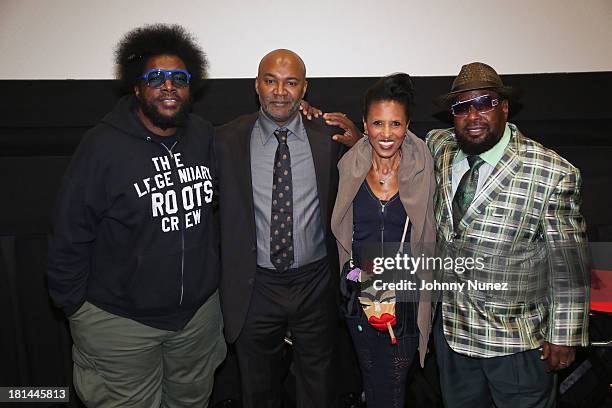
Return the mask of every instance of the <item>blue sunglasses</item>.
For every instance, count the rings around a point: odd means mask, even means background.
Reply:
[[[188,71],[179,69],[173,70],[168,70],[156,68],[146,72],[139,78],[145,82],[148,87],[159,88],[169,79],[170,79],[175,87],[186,87],[190,84],[191,75]]]

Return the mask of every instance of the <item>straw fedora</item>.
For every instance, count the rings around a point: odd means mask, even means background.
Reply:
[[[517,88],[509,86],[505,86],[496,71],[489,65],[479,62],[474,62],[462,66],[460,72],[453,82],[450,92],[442,95],[434,99],[434,103],[438,105],[446,108],[450,107],[455,100],[457,94],[474,90],[489,89],[493,90],[503,97],[509,99],[517,99],[521,92]]]

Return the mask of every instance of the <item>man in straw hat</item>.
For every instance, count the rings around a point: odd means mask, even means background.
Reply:
[[[549,247],[568,243],[575,246],[586,242],[585,223],[580,213],[580,171],[555,152],[524,136],[515,125],[507,122],[510,101],[519,95],[516,89],[505,85],[492,67],[478,61],[463,66],[450,91],[435,101],[452,112],[455,128],[432,130],[426,137],[435,162],[438,191],[435,207],[439,242],[445,250],[470,245],[478,251],[502,246]],[[508,291],[472,290],[443,292],[434,335],[445,407],[544,407],[554,402],[555,375],[550,373],[565,368],[574,360],[575,346],[586,345],[588,340],[587,325],[588,305],[584,281],[569,279],[570,275],[583,278],[584,266],[557,259],[526,256],[516,251],[507,257],[495,256],[485,257],[478,277],[507,286]],[[464,274],[446,270],[441,275],[446,279],[470,279]],[[509,261],[521,256],[522,260],[513,264]]]

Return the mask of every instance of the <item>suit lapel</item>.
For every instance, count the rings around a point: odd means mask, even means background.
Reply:
[[[517,154],[518,148],[517,138],[515,136],[508,145],[504,154],[485,183],[482,189],[476,196],[467,211],[462,222],[469,226],[474,219],[480,214],[482,214],[488,205],[496,200],[502,191],[509,191],[510,184],[522,166],[522,162]]]
[[[452,201],[453,197],[452,190],[452,163],[457,153],[458,149],[456,144],[448,144],[444,152],[441,157],[440,170],[439,192],[440,196],[440,207],[439,209],[442,213],[436,222],[440,222],[440,228],[446,227],[448,228],[447,232],[453,231],[454,226],[452,224]],[[445,218],[449,221],[446,223],[441,223],[441,218]],[[444,233],[444,237],[449,234]]]
[[[335,164],[331,162],[331,152],[332,140],[309,120],[304,120],[303,124],[306,131],[310,146],[314,165],[317,185],[318,195],[322,226],[327,230],[328,223],[329,207],[329,193],[331,173]]]
[[[250,141],[252,131],[259,114],[257,113],[247,116],[239,130],[238,128],[235,152],[236,165],[238,169],[238,176],[237,181],[239,184],[239,189],[242,195],[244,203],[248,211],[249,227],[252,235],[254,238],[256,233],[255,226],[255,221],[253,197],[251,168]]]

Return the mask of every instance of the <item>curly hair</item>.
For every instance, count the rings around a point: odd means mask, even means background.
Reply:
[[[204,52],[197,43],[194,37],[180,25],[154,24],[137,28],[125,34],[115,49],[116,75],[121,87],[125,91],[131,91],[138,81],[138,77],[142,74],[149,58],[153,56],[168,54],[177,56],[181,59],[192,76],[190,86],[193,91],[197,91],[202,84],[207,72],[208,63]]]
[[[411,109],[414,102],[414,87],[411,79],[409,75],[405,73],[396,73],[381,78],[367,90],[364,100],[363,114],[364,118],[367,117],[371,104],[380,101],[393,101],[402,105],[405,111],[406,118],[410,118]]]

